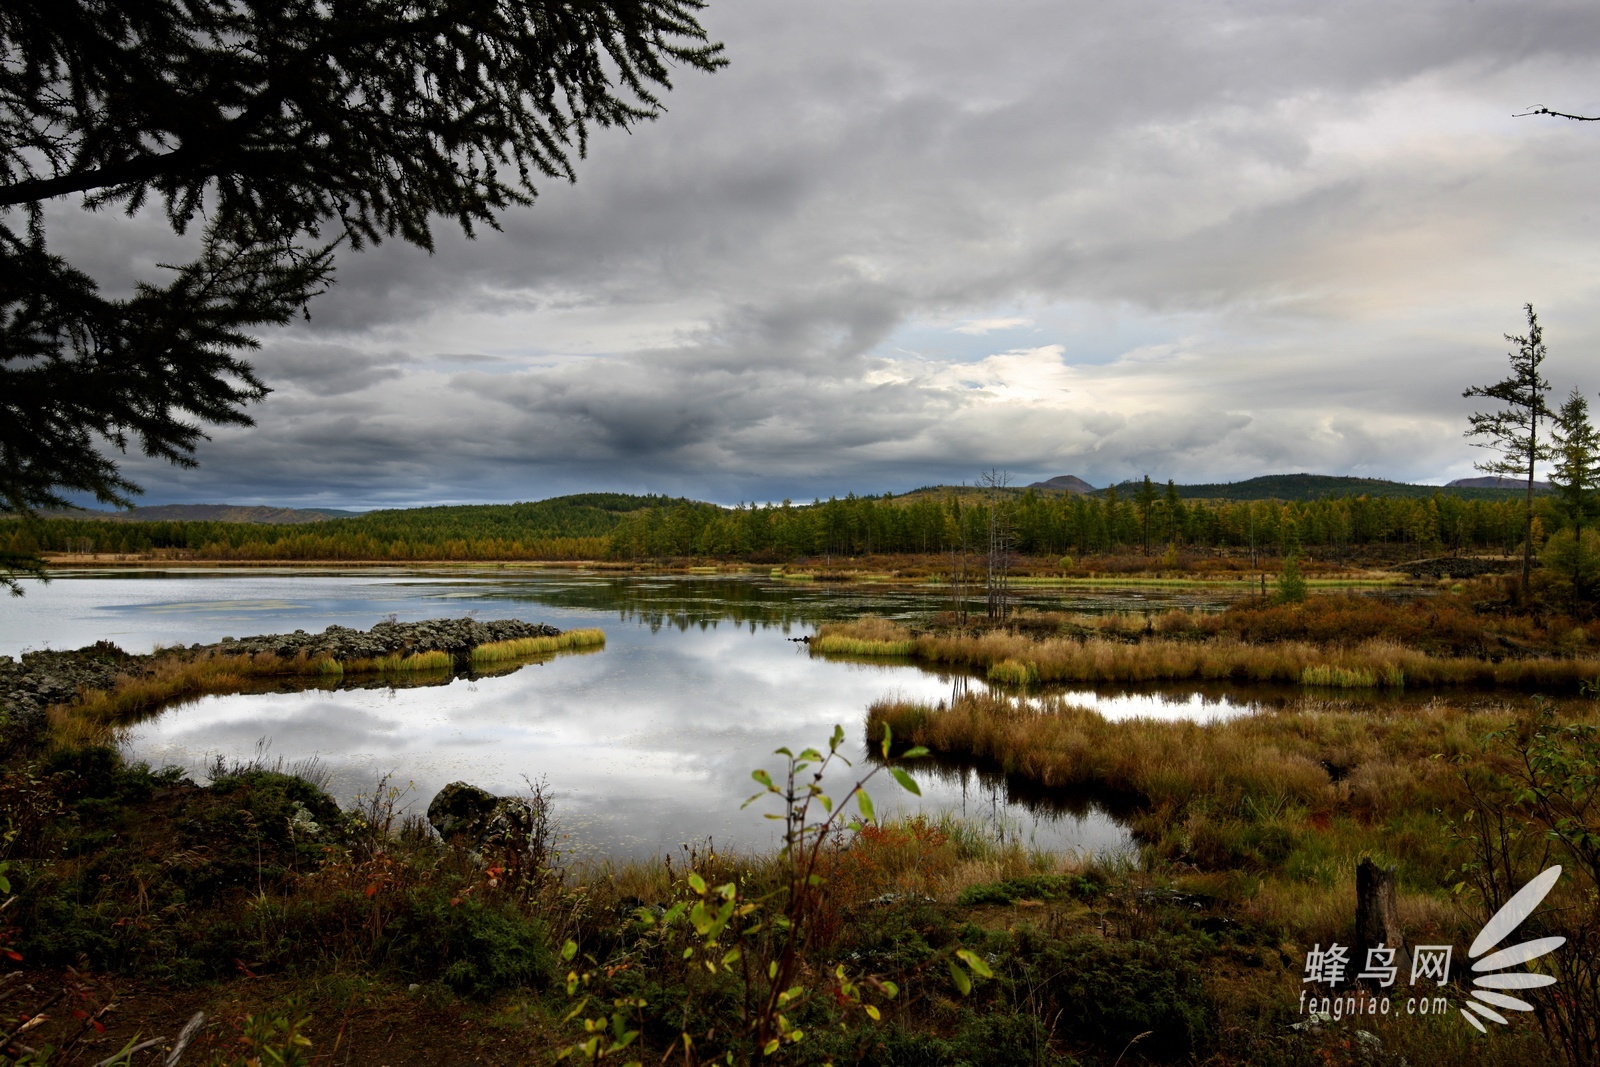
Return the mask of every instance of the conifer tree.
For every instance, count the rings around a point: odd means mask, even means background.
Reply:
[[[1539,369],[1547,353],[1534,309],[1529,304],[1525,306],[1529,332],[1523,336],[1504,335],[1517,348],[1508,354],[1512,373],[1505,379],[1490,386],[1473,386],[1464,391],[1463,397],[1483,397],[1499,401],[1505,406],[1498,411],[1471,414],[1466,436],[1481,438],[1473,444],[1500,452],[1500,458],[1475,465],[1486,473],[1526,479],[1523,532],[1524,554],[1521,581],[1522,592],[1526,594],[1531,576],[1534,480],[1537,463],[1550,457],[1550,447],[1539,435],[1540,423],[1554,417],[1543,396],[1551,387]]]
[[[331,283],[334,249],[396,238],[432,250],[434,219],[448,219],[470,236],[509,208],[533,203],[537,178],[572,180],[593,128],[631,126],[659,115],[674,66],[710,72],[726,62],[697,21],[701,0],[272,0],[256,4],[237,0],[10,0],[0,7],[0,513],[28,515],[80,493],[120,505],[138,490],[103,451],[136,443],[147,455],[190,466],[204,425],[248,424],[245,407],[268,392],[242,355],[256,345],[255,332],[299,315]],[[197,230],[197,257],[116,297],[48,248],[46,206],[76,196],[85,210],[158,208],[176,234]]]
[[[1590,519],[1600,512],[1600,437],[1590,421],[1587,400],[1575,387],[1556,414],[1552,434],[1552,452],[1553,466],[1549,479],[1556,496],[1557,505],[1569,523],[1572,540],[1567,578],[1571,579],[1574,598],[1581,599],[1587,592],[1584,581],[1592,566],[1592,561],[1586,559],[1585,537]]]

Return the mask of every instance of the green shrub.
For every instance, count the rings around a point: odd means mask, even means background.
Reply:
[[[969,886],[958,896],[958,903],[967,906],[990,904],[1011,904],[1020,899],[1050,901],[1073,898],[1078,899],[1090,899],[1104,892],[1104,886],[1094,880],[1076,875],[1038,875],[1007,880],[1002,882]]]
[[[1041,976],[1052,1014],[1061,1012],[1054,1032],[1066,1041],[1091,1043],[1114,1057],[1142,1033],[1138,1048],[1144,1058],[1184,1059],[1196,1051],[1204,1037],[1211,1010],[1197,969],[1192,961],[1192,947],[1174,939],[1113,941],[1086,934],[1058,940],[1025,928],[1018,936],[1017,956]]]
[[[1037,1016],[1023,1013],[991,1010],[983,1013],[965,1012],[962,1024],[950,1045],[952,1067],[1037,1067],[1044,1065],[1066,1067],[1067,1062],[1052,1054],[1048,1047],[1049,1031]]]
[[[412,892],[403,911],[387,923],[379,953],[382,962],[408,980],[420,982],[439,981],[460,995],[481,999],[509,989],[544,985],[555,972],[556,964],[542,921],[472,899],[450,898],[439,892]]]

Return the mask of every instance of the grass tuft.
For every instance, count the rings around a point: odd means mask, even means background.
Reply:
[[[866,616],[851,622],[823,624],[809,645],[813,653],[867,656],[906,656],[913,653],[915,642],[909,630],[901,624],[875,616]]]
[[[1327,665],[1308,666],[1301,672],[1300,683],[1305,686],[1339,688],[1376,688],[1381,685],[1393,688],[1403,688],[1405,679],[1404,671],[1390,663],[1377,668],[1367,667],[1349,668]]]
[[[479,645],[472,650],[470,658],[474,664],[492,663],[562,650],[603,647],[606,639],[603,631],[596,628],[567,631],[557,636],[545,636],[513,639]]]
[[[1018,687],[1025,686],[1038,681],[1038,670],[1034,664],[1012,658],[1008,658],[989,667],[986,676],[989,681]]]
[[[454,669],[454,659],[450,653],[438,650],[404,655],[396,653],[380,657],[357,659],[333,664],[339,670],[330,672],[344,674],[444,671]]]

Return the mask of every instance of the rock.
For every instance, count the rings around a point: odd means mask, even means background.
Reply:
[[[430,803],[426,812],[429,822],[447,841],[462,836],[475,839],[487,825],[499,801],[493,794],[464,782],[452,782],[443,787]]]
[[[134,659],[111,643],[103,641],[76,651],[44,650],[24,653],[19,662],[9,657],[0,657],[0,747],[27,742],[44,726],[44,711],[49,705],[73,701],[81,690],[110,688],[115,678]]]
[[[539,821],[539,814],[530,800],[519,797],[499,798],[486,823],[479,838],[481,846],[526,849],[532,841]]]
[[[326,655],[342,660],[380,657],[396,653],[408,654],[431,651],[445,651],[456,657],[465,657],[476,645],[517,638],[559,635],[560,631],[548,625],[511,620],[480,621],[468,618],[427,620],[411,623],[381,621],[365,632],[337,625],[328,626],[321,634],[308,634],[302,631],[284,635],[266,635],[241,638],[228,643],[227,652],[238,654],[251,654],[265,650],[287,658],[302,654],[310,658]]]
[[[119,675],[145,673],[162,657],[220,652],[232,655],[275,654],[284,658],[327,656],[343,661],[444,650],[455,659],[457,669],[465,669],[472,649],[481,644],[525,637],[558,636],[562,631],[548,625],[511,619],[482,621],[461,618],[425,620],[413,623],[382,621],[366,632],[334,625],[315,635],[305,631],[240,638],[225,637],[213,645],[192,645],[146,655],[132,655],[105,641],[73,651],[44,650],[24,653],[19,661],[0,655],[0,753],[36,741],[45,723],[45,711],[50,705],[72,703],[82,690],[109,689]]]
[[[443,787],[430,803],[427,812],[428,821],[446,841],[458,841],[477,849],[494,848],[526,849],[533,843],[541,822],[540,814],[533,801],[520,797],[498,797],[466,782],[454,782]]]

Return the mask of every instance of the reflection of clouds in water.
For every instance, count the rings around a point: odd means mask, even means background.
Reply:
[[[206,698],[144,724],[127,744],[132,755],[156,761],[173,760],[199,772],[214,753],[246,759],[265,736],[274,755],[292,761],[315,755],[334,773],[334,785],[346,802],[387,771],[416,786],[421,807],[442,784],[461,778],[501,794],[522,790],[525,778],[547,780],[565,820],[589,846],[641,854],[713,837],[721,847],[763,847],[775,840],[762,803],[741,812],[756,766],[779,772],[778,746],[823,745],[836,722],[850,735],[842,751],[858,765],[831,770],[824,786],[840,796],[865,772],[863,725],[866,706],[886,696],[935,702],[949,698],[951,679],[904,665],[889,666],[815,659],[777,633],[738,626],[650,632],[641,627],[611,628],[606,651],[592,656],[562,657],[509,674],[415,689],[368,689]],[[870,788],[881,814],[948,811],[991,824],[1032,847],[1105,851],[1126,846],[1126,831],[1092,805],[1061,811],[1037,810],[1008,798],[1004,785],[930,767],[915,769],[925,795],[918,800],[881,775]],[[1100,707],[1110,716],[1158,713],[1186,717],[1237,714],[1244,706],[1137,694],[1105,696],[1075,691],[1067,699]]]
[[[1050,697],[1092,709],[1108,719],[1149,718],[1173,721],[1220,721],[1259,711],[1261,706],[1258,702],[1194,693],[1178,696],[1167,693],[1102,693],[1089,690],[1050,692]],[[1029,697],[1031,703],[1039,704],[1039,697]]]
[[[948,699],[965,677],[907,666],[827,661],[784,638],[820,619],[869,611],[899,616],[941,610],[946,601],[905,589],[880,591],[792,588],[755,579],[616,578],[548,573],[434,575],[398,570],[349,573],[203,571],[73,578],[65,573],[49,586],[31,586],[25,611],[0,616],[0,652],[48,643],[71,648],[108,636],[107,618],[142,620],[129,650],[337,624],[364,627],[391,613],[408,620],[479,610],[479,618],[516,617],[606,628],[608,648],[592,656],[565,656],[506,675],[414,689],[363,689],[206,698],[140,725],[127,743],[131,756],[182,765],[200,777],[217,753],[230,760],[251,759],[261,738],[270,739],[269,760],[320,756],[337,795],[347,801],[387,772],[416,785],[413,802],[422,806],[448,781],[464,779],[500,793],[522,790],[525,777],[548,780],[563,821],[599,846],[643,853],[714,835],[720,845],[766,846],[774,831],[758,805],[741,812],[753,767],[779,768],[775,747],[824,744],[835,722],[846,727],[851,759],[864,753],[863,722],[867,705],[891,693],[928,703]],[[884,778],[871,787],[880,813],[952,811],[1015,821],[1020,834],[1047,847],[1111,847],[1126,835],[1101,813],[1034,815],[985,784],[916,771],[926,795],[918,801]],[[1162,713],[1160,697],[1077,693],[1070,698],[1116,715]],[[841,795],[866,767],[829,774],[827,786]],[[1229,706],[1188,702],[1176,714],[1210,716]]]
[[[893,688],[912,698],[937,700],[948,690],[944,680],[905,667],[867,669],[813,659],[777,634],[726,627],[649,634],[638,627],[615,632],[603,654],[561,658],[508,675],[416,689],[315,692],[207,698],[149,721],[128,741],[129,754],[148,759],[174,759],[198,772],[211,752],[248,758],[260,737],[270,737],[273,753],[290,761],[316,755],[338,772],[347,798],[367,785],[358,774],[395,770],[425,797],[450,780],[465,779],[500,793],[523,788],[523,776],[548,779],[562,810],[583,818],[591,833],[617,846],[648,851],[710,836],[726,843],[766,844],[772,832],[757,810],[738,810],[753,788],[748,773],[758,765],[776,768],[773,748],[823,743],[836,722],[850,731],[849,752],[860,753],[864,708]],[[897,804],[888,784],[879,787],[883,811],[916,810],[917,803]],[[841,792],[850,785],[844,774],[830,776],[828,785]],[[944,808],[943,799],[930,796],[923,806]]]

